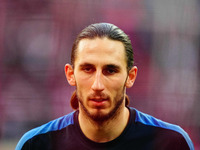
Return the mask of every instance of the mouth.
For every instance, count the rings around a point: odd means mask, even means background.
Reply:
[[[90,98],[89,100],[97,102],[101,102],[106,101],[109,99],[103,98]]]
[[[109,99],[108,98],[96,97],[92,97],[90,98],[89,99],[90,103],[93,107],[98,108],[103,108],[107,106],[108,104]]]

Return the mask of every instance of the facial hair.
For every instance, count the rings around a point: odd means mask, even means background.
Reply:
[[[123,106],[124,105],[122,105],[125,98],[125,93],[124,95],[125,88],[125,84],[121,92],[114,97],[113,102],[115,106],[114,107],[108,114],[104,114],[104,115],[100,113],[91,114],[87,108],[85,106],[83,102],[82,95],[79,91],[78,93],[77,91],[77,97],[80,105],[79,106],[84,112],[87,116],[88,118],[94,121],[99,124],[101,124],[109,120],[111,120],[115,118],[119,114],[120,110]],[[78,91],[78,89],[76,90]]]

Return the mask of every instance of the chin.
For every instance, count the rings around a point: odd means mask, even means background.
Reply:
[[[85,112],[88,117],[92,120],[98,123],[102,123],[108,121],[108,120],[112,120],[113,117],[114,119],[117,114],[118,116],[117,109],[96,109],[94,110],[90,110],[92,111],[86,110]]]

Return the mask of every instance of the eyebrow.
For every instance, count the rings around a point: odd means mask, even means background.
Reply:
[[[105,65],[104,68],[112,68],[118,70],[122,69],[121,68],[120,66],[113,64],[107,64],[109,65]]]
[[[112,68],[118,70],[122,69],[121,68],[121,67],[115,64],[106,64],[108,65],[104,65],[103,68]],[[90,66],[91,67],[95,67],[96,66],[92,64],[85,62],[87,63],[80,64],[79,68],[80,66],[80,68],[85,67],[89,66],[88,67]]]
[[[79,68],[80,66],[80,68],[88,66],[94,67],[94,65],[89,63],[82,63],[84,64],[80,64]]]

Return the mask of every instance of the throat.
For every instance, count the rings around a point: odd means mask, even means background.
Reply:
[[[119,136],[121,135],[128,123],[129,117],[129,111],[125,106],[124,111],[120,111],[120,113],[115,117],[106,121],[98,121],[98,122],[87,118],[87,117],[82,116],[81,112],[79,115],[79,121],[80,127],[84,135],[89,139],[95,142],[101,143],[106,142],[113,140]]]

